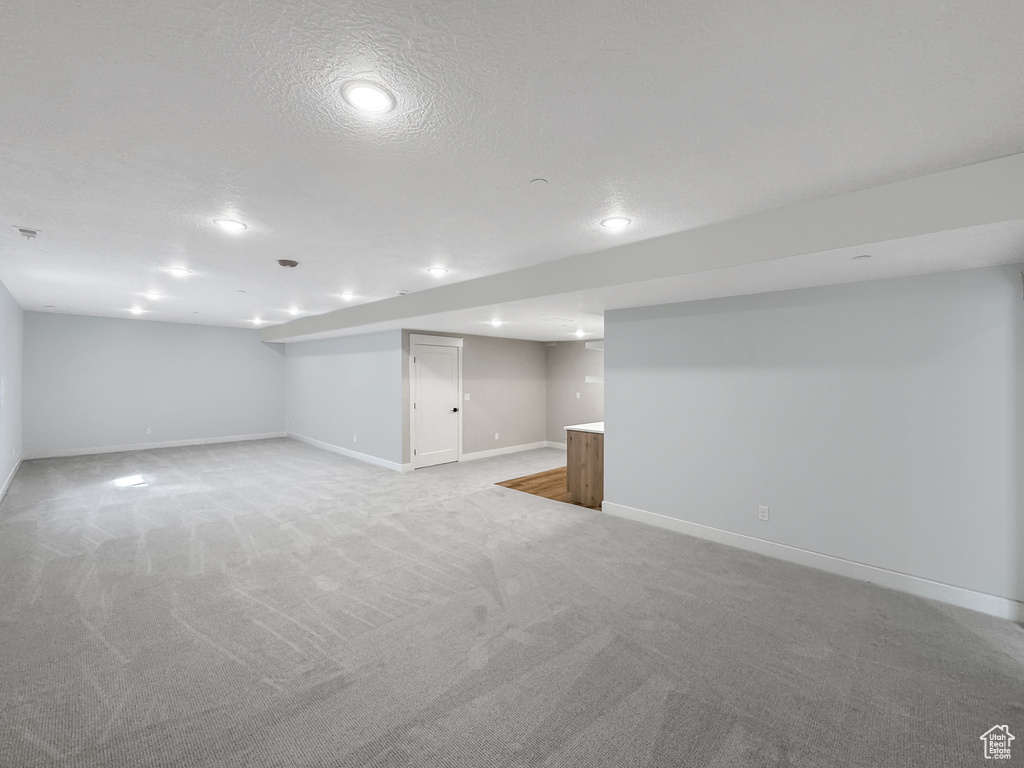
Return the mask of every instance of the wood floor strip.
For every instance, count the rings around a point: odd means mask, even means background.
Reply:
[[[571,498],[567,489],[567,467],[561,467],[555,469],[497,483],[498,485],[519,491],[566,503],[576,503]]]

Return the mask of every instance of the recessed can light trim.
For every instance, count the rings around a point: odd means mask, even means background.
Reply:
[[[213,221],[223,230],[231,234],[241,234],[247,230],[247,225],[240,221],[227,218],[218,218]]]
[[[343,99],[356,110],[369,114],[384,114],[392,110],[396,104],[396,100],[393,94],[385,88],[377,83],[365,80],[351,80],[342,85],[341,92]]]
[[[620,231],[628,227],[631,223],[631,219],[623,216],[613,216],[603,219],[600,223],[601,227],[610,231]]]
[[[192,271],[183,267],[167,267],[164,271],[176,277],[182,278],[190,276],[194,273]]]
[[[433,276],[438,277],[448,274],[449,270],[446,268],[438,266],[427,268],[427,272]]]

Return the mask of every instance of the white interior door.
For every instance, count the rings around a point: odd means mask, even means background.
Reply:
[[[413,450],[412,465],[417,468],[458,461],[460,457],[461,429],[461,395],[460,346],[412,341],[411,345],[412,413],[411,446]],[[439,342],[458,342],[461,346],[461,339],[439,339]]]

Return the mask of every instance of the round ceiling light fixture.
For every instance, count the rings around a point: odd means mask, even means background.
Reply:
[[[356,298],[355,294],[351,292],[343,292],[338,296],[346,301],[350,301]]]
[[[576,331],[575,331],[574,335],[578,338],[583,338],[586,334],[585,330],[580,329]]]
[[[258,317],[254,317],[251,321],[254,325],[258,325],[263,323],[265,321]]]
[[[237,220],[225,218],[218,218],[213,221],[223,230],[231,234],[240,234],[247,230],[247,225]]]
[[[295,316],[300,314],[301,313],[301,309],[296,307],[292,307],[287,310],[288,314]]]
[[[147,310],[137,307],[132,307],[128,309],[128,313],[135,315],[140,315],[147,311]]]
[[[153,292],[143,294],[146,299],[153,300],[159,300],[165,297],[161,294]]]
[[[164,270],[168,273],[176,277],[187,277],[193,274],[191,271],[183,267],[169,267]]]
[[[396,103],[395,97],[383,87],[375,83],[362,80],[354,80],[345,83],[341,89],[341,93],[346,102],[359,111],[371,114],[383,114],[392,110]]]
[[[494,319],[490,321],[490,325],[497,328],[503,325],[503,321],[499,319]]]
[[[611,231],[619,231],[624,229],[630,225],[631,221],[629,218],[621,216],[614,216],[605,219],[600,222],[600,225],[604,228]]]
[[[449,270],[443,267],[435,266],[425,270],[434,277],[440,277],[448,273]]]

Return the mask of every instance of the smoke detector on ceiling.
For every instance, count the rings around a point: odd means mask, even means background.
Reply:
[[[41,232],[40,230],[32,228],[13,225],[14,227],[19,233],[21,235],[27,239],[33,239],[37,237]]]

